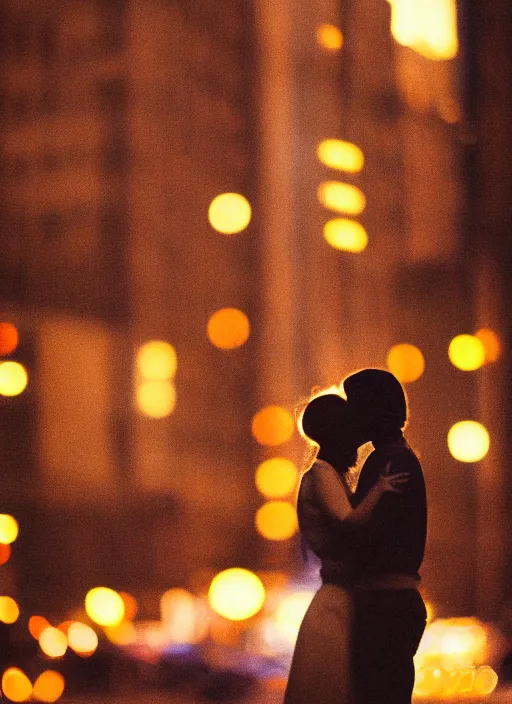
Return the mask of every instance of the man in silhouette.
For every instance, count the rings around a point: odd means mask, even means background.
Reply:
[[[427,514],[425,485],[419,460],[406,442],[402,432],[407,418],[407,406],[404,392],[398,380],[389,372],[377,369],[365,369],[346,378],[343,384],[348,403],[361,434],[361,444],[371,441],[375,448],[363,464],[354,498],[354,504],[358,505],[383,471],[393,473],[408,472],[409,478],[402,492],[384,494],[367,523],[346,535],[358,556],[358,568],[354,588],[355,617],[354,638],[354,681],[357,704],[410,704],[414,682],[414,657],[426,624],[426,609],[417,588],[420,578],[418,572],[423,559],[426,537]],[[337,538],[343,540],[343,526]]]

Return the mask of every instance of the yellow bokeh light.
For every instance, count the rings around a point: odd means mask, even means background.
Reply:
[[[292,414],[285,408],[280,406],[272,405],[261,410],[254,415],[252,422],[252,433],[255,439],[262,445],[275,446],[282,444],[290,440],[293,435],[295,428],[295,423]]]
[[[4,322],[0,322],[0,355],[2,356],[11,354],[17,347],[19,339],[17,328],[12,323]]]
[[[5,361],[0,363],[0,395],[11,397],[21,394],[25,389],[28,383],[28,375],[24,366],[18,362],[10,361]]]
[[[174,588],[167,591],[162,595],[160,603],[161,615],[164,630],[169,639],[174,643],[189,644],[197,644],[206,637],[209,625],[204,603],[188,591],[180,588]]]
[[[475,333],[475,337],[483,344],[485,353],[485,362],[494,362],[499,359],[501,352],[501,344],[499,336],[491,329],[487,328],[481,328]]]
[[[476,421],[467,420],[458,422],[451,427],[448,433],[448,447],[450,452],[455,459],[464,462],[476,462],[482,459],[487,453],[489,449],[490,441],[488,432],[484,426]]]
[[[482,341],[473,335],[466,334],[462,334],[453,338],[449,344],[448,353],[449,359],[455,367],[464,371],[472,371],[477,369],[483,365],[485,361],[485,349]]]
[[[251,571],[240,568],[230,568],[216,575],[213,579],[209,588],[208,597],[212,609],[222,616],[233,621],[245,620],[253,616],[262,608],[265,598],[265,589],[259,577]]]
[[[366,249],[368,242],[368,236],[364,227],[359,223],[353,220],[344,218],[334,218],[325,223],[323,230],[324,237],[328,244],[336,249],[356,253],[362,252]]]
[[[238,348],[246,342],[250,334],[250,324],[247,315],[240,310],[233,308],[223,308],[214,313],[210,318],[207,325],[207,334],[208,338],[213,345],[221,349],[228,350]]]
[[[274,615],[274,618],[279,628],[280,632],[289,643],[294,644],[296,640],[301,623],[314,595],[314,592],[298,592],[285,596],[278,605]]]
[[[456,0],[388,0],[392,6],[391,31],[396,41],[402,45],[411,48],[428,59],[437,60],[446,60],[456,58],[458,51],[458,44]]]
[[[328,167],[351,173],[356,173],[362,170],[364,163],[364,155],[361,149],[352,143],[336,139],[326,139],[319,143],[317,150],[318,160]]]
[[[395,375],[401,383],[410,383],[415,381],[420,378],[424,371],[425,363],[423,355],[419,348],[409,343],[400,343],[392,347],[388,353],[387,358],[387,366],[390,372]]]
[[[88,616],[95,623],[102,626],[114,626],[120,623],[124,619],[125,609],[124,603],[122,597],[115,591],[109,588],[103,587],[97,587],[90,590],[86,596],[85,601],[85,608]]]
[[[23,702],[29,700],[33,691],[31,683],[27,676],[18,668],[14,667],[10,667],[4,671],[1,682],[3,694],[10,700],[14,702]]]
[[[18,619],[19,615],[19,608],[17,604],[14,599],[8,596],[0,596],[0,621],[7,624],[12,624]]]
[[[296,511],[294,507],[290,502],[284,501],[268,501],[256,511],[255,522],[258,531],[264,538],[275,541],[286,540],[292,537],[298,531],[298,523]]]
[[[67,634],[69,647],[74,650],[77,654],[84,655],[89,655],[95,652],[98,646],[98,638],[96,633],[91,627],[79,622],[74,622],[68,627]]]
[[[65,687],[65,681],[63,676],[58,672],[50,670],[42,672],[36,680],[33,687],[33,697],[39,701],[50,703],[57,701],[63,694]]]
[[[41,649],[48,657],[55,658],[59,658],[63,656],[67,649],[68,643],[66,635],[60,629],[50,626],[42,631],[39,637],[39,644]]]
[[[339,51],[343,45],[343,35],[340,29],[334,25],[325,23],[318,26],[316,32],[316,38],[319,45],[328,50],[333,51]]]
[[[7,545],[13,543],[17,539],[19,532],[19,527],[17,522],[15,518],[8,514],[0,514],[0,543]]]
[[[125,620],[115,626],[105,627],[104,631],[109,641],[115,645],[122,646],[126,646],[132,644],[136,641],[137,635],[134,624],[130,621]]]
[[[256,487],[266,498],[278,498],[286,496],[293,492],[296,487],[298,478],[298,471],[296,465],[290,460],[285,458],[275,457],[262,462],[257,468],[255,478]]]
[[[338,212],[350,215],[359,215],[366,208],[366,198],[360,189],[350,184],[334,181],[328,181],[320,184],[317,193],[319,201],[324,207]]]
[[[480,666],[475,674],[473,682],[473,691],[481,695],[489,695],[494,691],[498,683],[498,674],[489,666]]]
[[[214,198],[210,205],[208,213],[208,218],[211,225],[215,230],[224,234],[232,234],[240,232],[248,226],[250,222],[252,213],[250,204],[246,198],[242,195],[237,193],[223,193]]]
[[[174,411],[176,403],[176,390],[172,381],[167,380],[165,381],[145,381],[138,384],[136,391],[136,396],[137,406],[140,412],[149,417],[156,419],[164,418],[169,416]]]
[[[144,380],[166,380],[175,376],[177,368],[177,357],[175,349],[170,343],[159,340],[154,340],[146,343],[138,349],[136,359],[138,372]]]

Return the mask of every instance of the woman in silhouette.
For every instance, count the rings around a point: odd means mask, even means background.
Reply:
[[[321,561],[320,573],[322,585],[314,597],[303,620],[294,650],[284,704],[348,704],[354,701],[351,672],[352,662],[353,600],[350,589],[356,575],[358,558],[356,546],[351,544],[349,527],[365,524],[384,492],[397,492],[408,476],[407,472],[388,476],[389,466],[385,467],[377,482],[360,504],[354,509],[351,503],[351,492],[347,479],[348,470],[355,464],[358,447],[361,443],[356,428],[350,419],[347,402],[338,394],[332,393],[316,397],[308,403],[301,420],[303,434],[318,448],[315,459],[302,478],[298,492],[297,510],[302,538]],[[336,528],[341,522],[344,526],[344,541],[337,539]]]

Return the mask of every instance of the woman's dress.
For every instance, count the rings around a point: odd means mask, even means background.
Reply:
[[[323,561],[328,551],[332,557],[333,520],[323,507],[316,494],[312,472],[308,471],[303,476],[299,490],[297,509],[301,534],[311,549],[322,561],[322,585],[314,597],[301,624],[293,656],[284,700],[285,704],[353,704],[351,669],[351,645],[353,614],[353,601],[350,591],[343,583],[349,584],[349,570],[345,575],[342,560],[336,560],[336,579],[330,579],[331,565]]]

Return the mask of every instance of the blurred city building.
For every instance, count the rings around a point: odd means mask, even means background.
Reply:
[[[338,384],[347,373],[365,366],[389,367],[403,379],[410,403],[409,439],[423,461],[430,499],[429,541],[423,583],[441,613],[494,615],[506,594],[510,549],[508,518],[510,482],[506,472],[508,341],[505,233],[511,217],[505,186],[511,179],[503,158],[502,199],[486,209],[474,203],[493,201],[494,162],[482,146],[488,115],[497,108],[478,99],[499,77],[485,59],[490,39],[472,11],[449,0],[414,1],[414,16],[400,0],[317,0],[306,4],[291,0],[148,0],[4,1],[1,7],[1,106],[0,299],[2,319],[15,325],[21,338],[17,349],[4,357],[24,363],[30,380],[23,394],[1,397],[2,510],[16,515],[22,529],[10,579],[28,604],[73,604],[93,585],[104,584],[141,593],[191,584],[200,572],[238,565],[300,574],[303,565],[286,509],[293,500],[293,485],[262,500],[253,481],[256,468],[267,459],[303,463],[303,443],[285,425],[313,388]],[[501,354],[470,370],[455,367],[447,353],[452,338],[489,329],[501,342]],[[447,431],[462,420],[480,421],[490,433],[490,450],[481,461],[459,461],[448,451]],[[211,208],[220,194],[242,194],[252,209],[241,224],[219,224]]]

